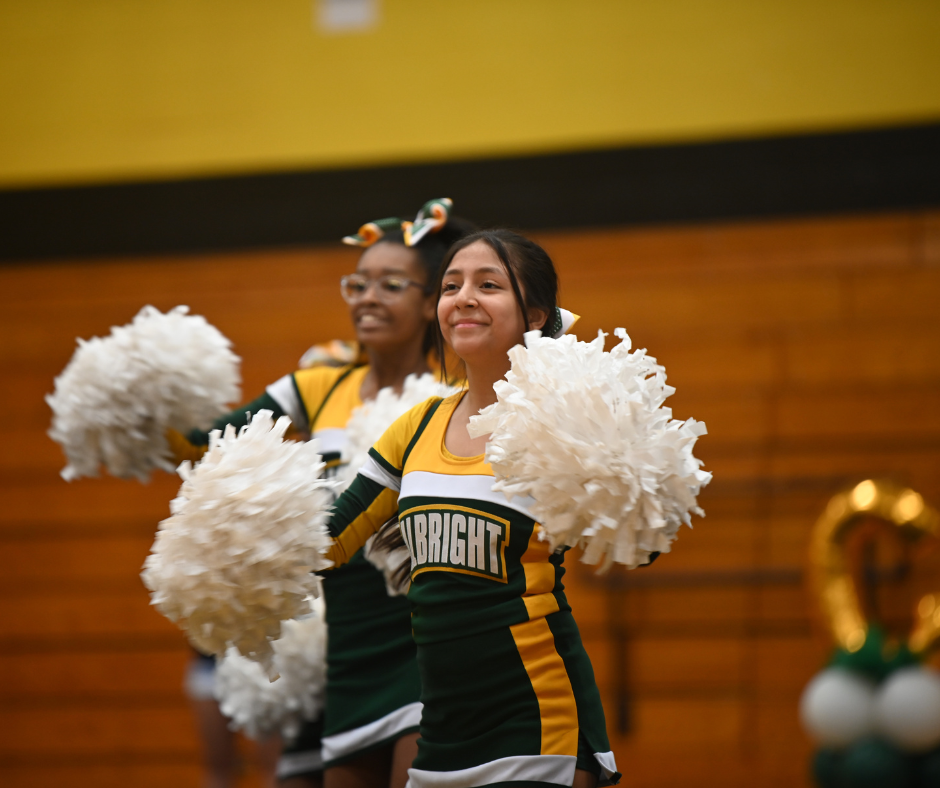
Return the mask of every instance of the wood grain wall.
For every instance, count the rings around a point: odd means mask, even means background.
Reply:
[[[570,594],[603,690],[617,759],[631,784],[649,786],[803,786],[809,746],[799,729],[795,707],[800,690],[824,659],[829,644],[814,625],[802,578],[807,532],[829,496],[844,485],[873,474],[908,482],[937,505],[940,494],[940,212],[661,229],[542,234],[561,271],[562,303],[582,315],[580,338],[621,325],[668,368],[676,415],[706,420],[709,430],[699,452],[716,478],[701,500],[707,513],[653,569],[598,578],[570,562]],[[0,396],[6,418],[0,463],[0,782],[6,786],[197,786],[199,769],[194,729],[180,687],[187,648],[176,629],[151,609],[137,574],[178,482],[164,474],[145,485],[106,478],[66,483],[57,476],[64,459],[45,434],[50,418],[43,396],[72,353],[75,338],[104,334],[149,302],[162,309],[186,302],[232,338],[242,358],[246,398],[289,370],[310,343],[351,335],[336,281],[355,264],[355,252],[332,247],[236,255],[12,265],[0,269]]]

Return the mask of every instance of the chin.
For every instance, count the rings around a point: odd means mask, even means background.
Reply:
[[[451,345],[452,351],[465,362],[473,363],[474,360],[479,359],[484,360],[492,355],[492,347],[489,343],[473,341],[471,342],[458,342]]]
[[[394,341],[394,338],[386,328],[382,327],[376,327],[372,328],[361,328],[356,331],[357,340],[362,344],[385,343]]]

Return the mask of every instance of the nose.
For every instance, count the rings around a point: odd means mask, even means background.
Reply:
[[[358,297],[357,302],[361,304],[373,304],[378,303],[379,299],[378,297],[379,289],[378,281],[371,279],[367,281],[365,288]]]
[[[472,283],[466,280],[460,288],[456,295],[455,304],[458,308],[465,307],[473,308],[477,305],[476,293]]]

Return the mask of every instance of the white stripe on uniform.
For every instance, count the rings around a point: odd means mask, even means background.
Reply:
[[[308,430],[306,410],[298,395],[292,373],[276,381],[267,387],[266,391],[290,418],[293,425],[297,430],[304,431]]]
[[[311,437],[318,442],[318,450],[321,454],[334,453],[341,454],[348,442],[346,428],[328,428],[316,430]]]
[[[357,473],[391,490],[398,491],[401,489],[401,480],[390,473],[370,456]]]
[[[496,480],[492,475],[468,475],[444,474],[426,471],[413,471],[405,474],[400,482],[401,497],[459,498],[485,501],[503,506],[521,513],[533,519],[530,510],[535,501],[530,497],[515,496],[509,500],[502,492],[493,490],[492,486]]]

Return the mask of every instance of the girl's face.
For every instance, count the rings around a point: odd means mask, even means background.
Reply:
[[[383,242],[368,248],[360,258],[356,273],[369,282],[366,288],[348,306],[358,342],[371,349],[391,351],[414,342],[421,342],[428,324],[434,317],[434,294],[425,294],[426,274],[416,251],[397,243]],[[384,277],[392,277],[383,288],[380,280]]]
[[[442,279],[442,290],[437,309],[440,326],[445,340],[460,358],[469,364],[505,361],[508,351],[522,340],[525,329],[525,324],[507,272],[493,249],[486,242],[478,241],[459,251],[451,261]],[[543,310],[529,309],[530,326],[540,326],[546,315]]]

